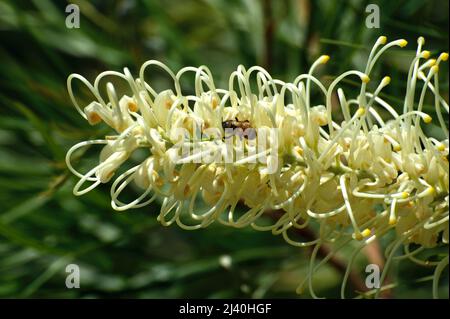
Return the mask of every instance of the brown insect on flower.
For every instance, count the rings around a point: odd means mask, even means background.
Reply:
[[[252,127],[250,122],[248,120],[240,121],[236,116],[234,120],[227,120],[222,122],[222,127],[225,131],[225,133],[230,132],[228,131],[233,130],[232,134],[227,136],[225,134],[225,139],[229,138],[234,135],[238,136],[241,138],[251,139],[255,139],[256,137],[256,130]]]

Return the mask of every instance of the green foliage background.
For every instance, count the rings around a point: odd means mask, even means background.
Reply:
[[[210,0],[158,1],[154,0],[74,1],[81,9],[81,29],[65,28],[65,1],[36,0],[32,1],[0,0],[0,297],[70,298],[79,297],[136,297],[143,298],[220,297],[278,297],[309,298],[308,294],[297,296],[294,290],[307,271],[310,251],[289,246],[279,237],[246,229],[232,229],[214,225],[207,229],[189,232],[174,227],[164,228],[156,222],[159,204],[124,213],[116,213],[110,208],[109,185],[105,185],[80,198],[71,195],[75,179],[68,171],[64,162],[65,152],[78,141],[101,137],[109,131],[103,125],[92,127],[80,117],[70,102],[65,85],[69,73],[80,73],[92,81],[101,70],[119,70],[126,66],[135,74],[141,64],[148,59],[159,59],[176,70],[184,66],[205,64],[211,68],[218,84],[225,84],[228,76],[239,64],[264,66],[276,77],[287,81],[306,71],[314,59],[324,53],[333,57],[321,73],[324,80],[351,68],[361,69],[370,48],[378,36],[385,35],[390,39],[405,38],[411,43],[403,50],[391,50],[381,61],[373,78],[390,74],[393,80],[383,97],[399,106],[405,90],[405,70],[415,50],[416,39],[420,34],[427,38],[426,46],[434,53],[449,50],[448,2],[439,0],[360,1],[298,0]],[[429,298],[431,294],[430,270],[405,262],[394,266],[390,279],[397,285],[392,294],[397,298]],[[327,265],[315,275],[316,294],[337,298],[342,274]],[[76,262],[81,268],[81,289],[65,288],[65,266]],[[381,10],[381,29],[365,28],[365,9],[368,3],[377,3]],[[441,89],[448,101],[448,66],[441,70]],[[218,263],[223,254],[232,257],[232,268],[226,269]],[[448,272],[442,279],[441,295],[448,296]],[[97,149],[88,151],[83,155],[88,163],[96,160]],[[362,255],[356,266],[363,276],[366,262]],[[152,78],[163,87],[166,81],[159,73]],[[439,131],[432,127],[429,133],[439,136]],[[344,261],[350,253],[345,251],[340,256]],[[348,82],[348,90],[354,89],[354,83]]]

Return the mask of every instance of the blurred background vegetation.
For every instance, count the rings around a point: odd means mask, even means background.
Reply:
[[[379,1],[279,0],[207,0],[159,1],[153,0],[69,1],[80,6],[80,29],[65,28],[66,1],[34,0],[0,0],[0,297],[35,297],[40,298],[109,297],[168,298],[197,297],[275,297],[310,298],[308,294],[296,295],[295,290],[307,271],[310,251],[289,246],[281,238],[247,229],[233,229],[215,225],[203,230],[187,232],[176,227],[163,228],[156,220],[159,204],[123,213],[114,212],[110,206],[109,185],[105,185],[80,198],[71,195],[75,179],[68,171],[64,162],[65,152],[78,141],[101,137],[109,131],[103,126],[90,127],[79,115],[71,104],[66,89],[66,78],[71,73],[80,73],[92,81],[99,72],[109,69],[119,71],[126,66],[135,74],[141,64],[148,59],[159,59],[176,70],[184,66],[205,64],[210,67],[218,85],[224,85],[228,76],[239,64],[264,66],[276,77],[287,81],[306,71],[313,60],[322,54],[329,54],[332,59],[320,72],[324,81],[350,68],[362,69],[368,51],[378,36],[385,35],[390,39],[405,38],[411,43],[403,50],[392,49],[381,61],[372,78],[391,74],[393,81],[383,96],[394,105],[400,105],[405,89],[405,71],[414,53],[417,36],[426,36],[426,47],[434,53],[448,50],[449,2],[439,0]],[[405,262],[393,266],[390,281],[395,284],[390,296],[397,298],[429,298],[431,294],[430,270]],[[338,267],[322,267],[315,277],[316,293],[321,296],[337,297],[343,272]],[[81,267],[81,289],[65,288],[65,266],[74,262]],[[377,3],[381,10],[381,29],[365,28],[365,8],[370,3]],[[448,67],[444,66],[441,73],[441,89],[448,101]],[[363,255],[357,262],[354,272],[362,277],[367,260]],[[441,296],[448,296],[448,271],[441,280]],[[98,149],[88,151],[83,155],[87,160],[96,161]],[[345,251],[338,257],[343,264],[348,257]],[[164,84],[164,79],[155,73],[155,82]],[[439,137],[440,131],[432,128],[431,133]],[[348,82],[348,90],[354,89],[354,83]]]

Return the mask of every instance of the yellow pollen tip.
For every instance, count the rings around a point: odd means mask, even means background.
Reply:
[[[421,45],[425,44],[425,38],[421,36],[418,38],[418,44],[422,44]]]
[[[429,66],[431,67],[435,65],[436,63],[436,59],[431,59],[427,62],[429,62]]]
[[[303,155],[303,149],[298,146],[296,146],[295,145],[294,150],[298,155]]]
[[[432,122],[432,117],[430,115],[426,114],[425,116],[424,114],[423,121],[427,124]]]
[[[393,226],[394,225],[397,223],[397,218],[395,216],[391,216],[389,219],[389,225]]]
[[[402,192],[401,194],[401,198],[404,199],[408,198],[409,197],[409,193],[407,192]]]
[[[368,76],[364,74],[364,75],[361,76],[361,79],[363,83],[368,83],[370,80],[369,76]]]
[[[430,186],[427,190],[427,195],[431,195],[435,194],[435,188],[432,186]]]
[[[387,42],[387,37],[385,36],[381,36],[378,38],[378,42],[383,45]]]
[[[399,41],[399,46],[403,48],[404,47],[409,43],[405,40],[403,39]]]
[[[443,61],[447,61],[449,57],[449,54],[445,52],[444,52],[440,54],[440,59]]]
[[[391,81],[391,78],[389,76],[385,76],[382,81],[384,85],[389,85]]]
[[[330,60],[330,56],[328,55],[322,55],[320,58],[320,62],[321,64],[325,64]]]
[[[398,144],[394,146],[393,149],[393,150],[397,152],[401,151],[402,147],[401,149],[401,146]]]
[[[441,144],[437,145],[437,150],[442,152],[445,151],[445,145],[443,143],[439,143]]]
[[[354,233],[354,238],[359,241],[363,239],[363,235],[359,232],[355,233],[357,232]]]
[[[364,107],[359,107],[356,113],[358,117],[363,116],[365,113],[366,112]]]
[[[431,53],[429,52],[431,51],[426,50],[422,52],[422,56],[424,59],[428,59],[429,58]]]
[[[363,230],[361,234],[363,237],[367,237],[370,236],[371,232],[371,230],[367,228]]]
[[[431,69],[434,73],[438,73],[439,71],[439,67],[436,65],[434,65]]]

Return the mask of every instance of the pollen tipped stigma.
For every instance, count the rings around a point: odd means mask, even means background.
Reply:
[[[315,296],[311,282],[314,273],[341,249],[352,242],[356,250],[349,263],[341,291],[344,297],[348,274],[356,255],[369,243],[388,234],[392,241],[386,250],[387,261],[382,274],[384,279],[393,259],[406,258],[423,265],[436,267],[432,294],[437,297],[439,275],[448,263],[448,256],[438,261],[421,260],[416,256],[420,250],[448,244],[449,220],[448,104],[439,91],[439,66],[449,58],[446,52],[432,59],[430,52],[423,49],[425,40],[420,37],[408,71],[405,96],[393,105],[383,98],[382,90],[392,82],[389,76],[378,79],[371,75],[375,65],[388,49],[408,45],[404,39],[389,42],[383,35],[375,43],[371,50],[364,70],[350,70],[334,78],[329,85],[324,85],[315,75],[317,69],[331,58],[325,54],[318,58],[306,74],[300,74],[292,83],[274,79],[267,71],[257,66],[246,69],[241,65],[230,75],[227,88],[217,88],[210,71],[206,66],[183,68],[176,73],[160,62],[151,60],[143,64],[136,79],[126,67],[123,73],[112,71],[102,72],[92,84],[81,75],[73,74],[68,77],[67,84],[70,97],[78,112],[92,125],[104,122],[113,129],[114,133],[102,139],[84,141],[74,145],[67,153],[66,160],[69,170],[79,178],[73,189],[74,195],[82,195],[114,179],[110,191],[112,207],[118,211],[144,207],[156,200],[162,204],[157,221],[166,226],[175,223],[187,230],[203,228],[215,222],[234,227],[248,227],[282,236],[288,243],[299,247],[314,246],[309,275],[298,291],[308,282],[311,294]],[[225,121],[247,124],[259,132],[276,130],[276,134],[267,135],[269,148],[261,152],[255,152],[234,162],[193,161],[198,154],[180,160],[180,146],[194,146],[202,154],[216,155],[224,152],[227,141],[223,125]],[[101,145],[98,164],[81,172],[72,164],[84,147]],[[174,86],[170,89],[158,91],[149,82],[150,70],[167,73]],[[73,87],[75,82],[81,82],[94,98],[88,105],[81,105],[75,96]],[[317,230],[317,239],[307,242],[298,241],[293,234],[306,226]],[[339,85],[347,79],[357,81],[359,94],[351,97]],[[316,263],[314,259],[318,248],[325,244],[333,247],[330,255]],[[427,125],[433,120],[441,138],[427,137]],[[113,79],[128,90],[129,94],[119,95],[114,85],[107,80]],[[138,149],[144,149],[147,157],[139,163],[132,159]],[[183,92],[181,84],[186,82],[190,73],[192,96]],[[253,149],[252,140],[240,137],[240,146],[247,150]],[[215,130],[215,138],[197,137],[207,129]],[[129,194],[139,194],[133,201],[125,202],[123,198],[130,186]],[[266,217],[268,211],[277,211],[275,220]],[[189,133],[180,137],[179,128]],[[276,141],[277,147],[270,147]]]

